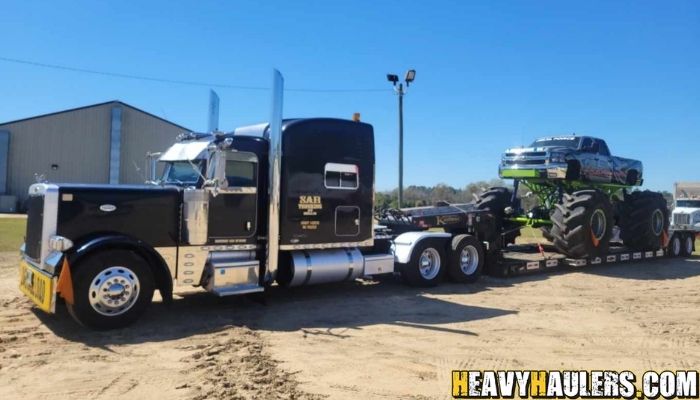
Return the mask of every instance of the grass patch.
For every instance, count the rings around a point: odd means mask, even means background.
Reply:
[[[0,218],[0,251],[18,251],[24,240],[26,225],[26,218]]]

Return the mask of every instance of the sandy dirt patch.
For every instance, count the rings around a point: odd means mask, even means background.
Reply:
[[[139,323],[127,329],[109,332],[91,332],[77,326],[64,311],[52,317],[33,309],[17,290],[16,253],[0,253],[0,399],[80,398],[169,398],[173,399],[246,398],[449,398],[451,369],[555,368],[656,369],[700,369],[700,258],[652,261],[506,279],[486,277],[474,285],[445,284],[429,290],[410,289],[392,279],[283,290],[274,288],[263,303],[255,298],[216,298],[202,292],[178,298],[171,307],[156,302]]]

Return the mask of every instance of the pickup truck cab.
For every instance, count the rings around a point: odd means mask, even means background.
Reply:
[[[525,179],[548,180],[553,179],[633,186],[642,185],[642,162],[612,155],[605,141],[596,137],[568,135],[570,136],[545,137],[535,140],[530,146],[510,149],[504,153],[499,169],[499,177],[509,179]]]

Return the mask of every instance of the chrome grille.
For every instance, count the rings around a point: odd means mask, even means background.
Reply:
[[[547,163],[548,157],[546,152],[525,152],[520,154],[514,153],[506,153],[502,163],[505,165],[543,165]]]
[[[690,214],[674,214],[673,216],[673,220],[674,224],[679,225],[689,225],[690,223]]]
[[[42,235],[44,208],[44,195],[37,195],[35,196],[30,196],[27,201],[27,219],[25,245],[26,243],[25,252],[32,260],[39,260],[41,256]]]

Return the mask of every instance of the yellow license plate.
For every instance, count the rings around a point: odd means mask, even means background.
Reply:
[[[45,274],[35,267],[22,260],[19,267],[20,290],[27,296],[42,310],[48,312],[52,312],[53,290],[53,279]]]

